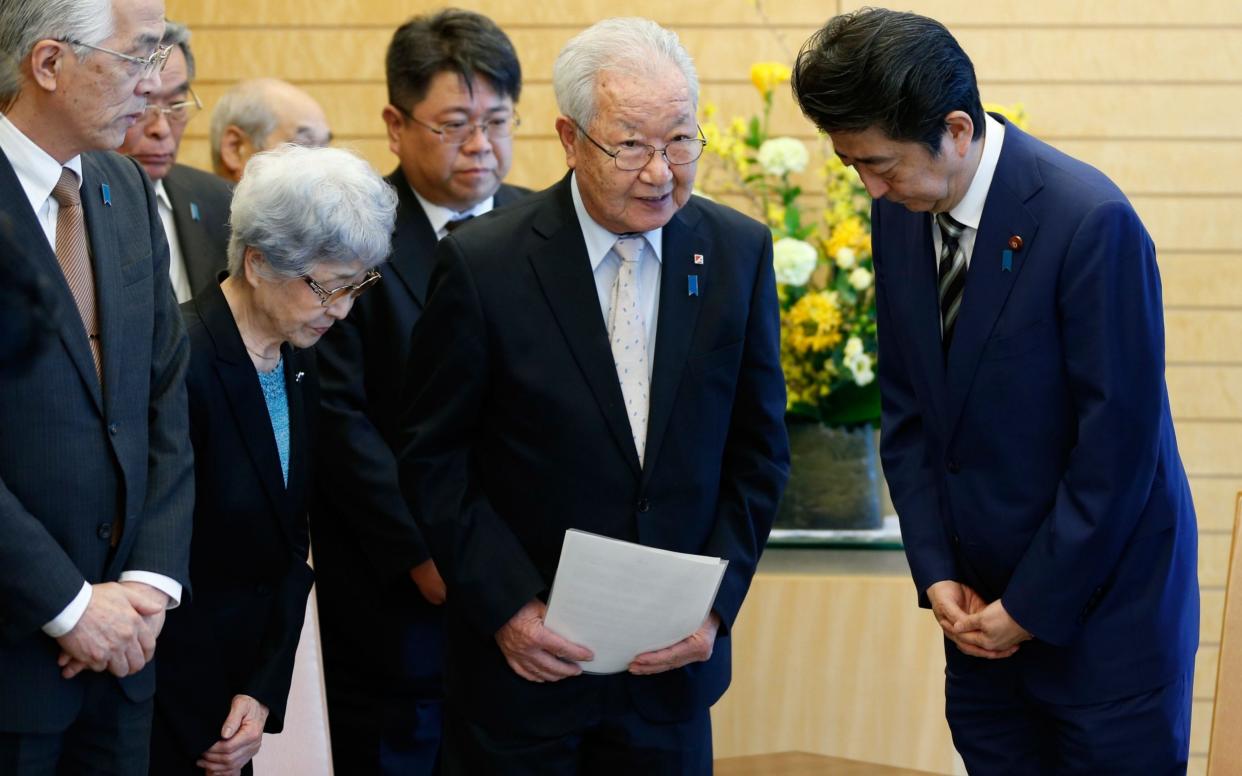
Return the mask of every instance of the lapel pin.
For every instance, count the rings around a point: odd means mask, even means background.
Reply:
[[[696,265],[704,265],[704,255],[695,253],[693,256],[693,263]]]
[[[103,203],[106,207],[111,207],[112,203],[109,184],[105,183],[101,183],[100,190],[101,188],[101,195]]]
[[[688,295],[697,297],[699,294],[699,280],[698,275],[690,274],[692,275],[688,275]]]
[[[1008,244],[1009,248],[1016,252],[1021,250],[1024,243],[1022,237],[1018,235],[1013,235],[1008,240]]]
[[[303,371],[296,372],[294,377],[295,383],[301,383],[305,374]]]
[[[1013,251],[1011,250],[1007,249],[1003,251],[1002,258],[1002,271],[1011,273],[1012,269]]]
[[[190,202],[190,209],[191,217],[193,221],[200,221],[200,211],[198,206],[196,202]]]

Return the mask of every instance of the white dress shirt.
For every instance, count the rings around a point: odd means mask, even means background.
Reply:
[[[188,271],[180,245],[171,202],[162,180],[154,181],[154,188],[157,199],[158,212],[164,228],[170,251],[170,278],[178,303],[184,303],[192,298],[192,289]]]
[[[584,206],[574,173],[571,177],[571,188],[573,203],[583,235],[597,290],[602,314],[606,326],[611,317],[612,293],[620,268],[621,259],[611,250],[620,235],[607,230],[590,217]],[[647,332],[647,347],[649,380],[655,361],[655,345],[657,332],[659,291],[661,280],[662,246],[662,227],[644,233],[647,243],[639,261],[638,278],[638,296]]]
[[[411,185],[411,189],[417,198],[436,235],[437,240],[443,239],[449,232],[446,226],[449,222],[482,215],[491,211],[494,206],[494,196],[484,199],[468,210],[459,212],[433,203],[426,199],[416,190]]]
[[[959,239],[959,247],[964,251],[967,269],[969,268],[974,245],[986,200],[996,169],[1004,138],[1005,126],[985,113],[985,126],[984,145],[979,164],[966,193],[958,204],[949,211],[950,216],[966,227]],[[938,269],[942,240],[941,230],[933,224],[934,260]]]
[[[58,203],[51,195],[62,174],[62,167],[67,167],[77,174],[81,186],[82,178],[81,156],[75,156],[62,165],[49,155],[0,113],[0,149],[8,159],[54,253],[56,241],[56,226],[59,209]],[[85,581],[76,597],[52,620],[42,626],[44,632],[55,639],[73,629],[87,608],[91,597],[91,584]],[[182,589],[178,582],[161,574],[141,571],[126,571],[121,574],[120,580],[142,582],[158,589],[170,596],[169,610],[179,605]],[[90,193],[83,191],[82,198]]]

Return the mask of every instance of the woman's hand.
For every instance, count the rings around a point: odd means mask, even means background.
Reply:
[[[241,768],[257,754],[261,746],[263,731],[269,712],[268,708],[252,697],[240,694],[233,697],[230,712],[221,729],[221,739],[204,753],[196,765],[204,769],[209,776],[238,776]]]

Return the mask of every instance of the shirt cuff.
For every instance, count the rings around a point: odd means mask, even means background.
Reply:
[[[43,632],[53,639],[58,638],[68,633],[74,628],[85,612],[91,599],[91,585],[85,581],[79,592],[71,602],[53,619],[41,627]]]
[[[129,581],[144,583],[161,591],[171,598],[165,610],[172,610],[179,606],[182,593],[182,587],[180,583],[166,576],[154,572],[138,571],[124,571],[120,576],[120,581],[124,582]]]

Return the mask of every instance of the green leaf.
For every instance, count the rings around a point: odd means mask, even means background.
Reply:
[[[880,394],[877,382],[873,381],[866,386],[859,386],[852,382],[845,384],[834,390],[820,402],[819,414],[821,421],[826,425],[837,427],[849,427],[863,425],[878,425],[881,413]]]

